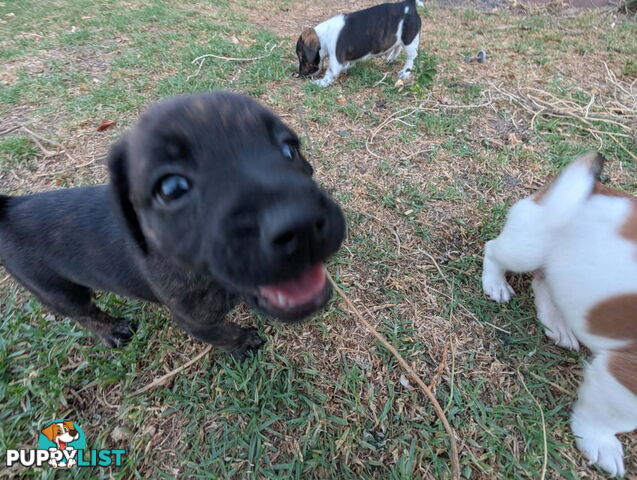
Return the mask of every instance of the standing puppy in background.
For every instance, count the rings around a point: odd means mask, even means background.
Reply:
[[[505,278],[505,271],[524,272],[536,271],[532,285],[538,318],[546,329],[546,335],[563,348],[578,350],[580,341],[592,351],[594,358],[586,368],[585,375],[571,419],[571,426],[578,447],[589,460],[613,475],[624,475],[623,450],[616,434],[637,429],[637,198],[606,187],[596,181],[602,169],[602,156],[592,153],[582,157],[568,167],[549,188],[518,202],[510,210],[505,227],[499,236],[486,244],[482,280],[485,293],[496,302],[507,302],[513,293]]]
[[[351,68],[356,61],[387,54],[387,63],[393,62],[404,48],[407,55],[406,63],[398,75],[401,79],[409,77],[418,51],[421,21],[415,6],[423,6],[422,0],[407,0],[397,3],[387,3],[348,14],[339,14],[321,23],[315,27],[304,29],[297,42],[296,51],[299,61],[299,76],[312,75],[320,70],[321,61],[329,57],[328,69],[324,77],[314,82],[318,85],[324,87],[331,85],[341,73]]]

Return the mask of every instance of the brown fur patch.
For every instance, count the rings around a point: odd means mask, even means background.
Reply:
[[[635,200],[632,205],[631,213],[629,215],[626,221],[622,227],[620,231],[620,235],[630,241],[637,243],[637,200]]]
[[[624,340],[637,339],[637,293],[631,294],[623,294],[612,297],[599,303],[589,311],[587,316],[589,331],[592,334],[598,335],[609,338]]]
[[[608,367],[611,374],[624,386],[636,395],[637,395],[637,342],[624,349],[613,352],[609,360]]]
[[[608,187],[598,182],[597,182],[593,190],[593,194],[605,195],[605,196],[625,198],[634,199],[636,198],[629,194],[619,190]]]

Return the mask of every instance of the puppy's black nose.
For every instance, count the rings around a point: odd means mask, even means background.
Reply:
[[[299,201],[270,206],[262,212],[261,225],[263,249],[269,254],[281,257],[288,257],[300,255],[310,257],[313,249],[325,241],[328,221],[326,212],[321,206]]]

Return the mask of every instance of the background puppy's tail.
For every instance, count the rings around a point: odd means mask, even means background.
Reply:
[[[572,220],[576,215],[578,211],[592,193],[603,167],[604,158],[598,153],[592,152],[577,159],[569,165],[547,189],[537,193],[534,200],[543,206],[546,224],[550,228],[560,228]]]
[[[422,7],[424,7],[424,2],[421,0],[407,0],[405,1],[409,4],[416,5]]]

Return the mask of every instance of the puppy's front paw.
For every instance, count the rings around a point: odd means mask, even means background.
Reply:
[[[323,77],[323,78],[316,80],[313,81],[314,84],[320,87],[326,87],[332,84],[332,80],[326,77]]]
[[[623,448],[620,441],[613,435],[591,431],[585,432],[581,437],[576,439],[576,443],[581,452],[591,463],[595,464],[607,472],[614,477],[618,476],[623,477],[625,473],[625,469],[623,459]],[[573,431],[577,436],[575,425]]]
[[[411,70],[409,69],[404,69],[400,71],[399,70],[398,77],[401,79],[406,79],[410,77],[411,75]]]
[[[99,336],[102,342],[106,347],[111,348],[121,347],[130,341],[136,329],[128,320],[122,319],[118,319],[113,321],[110,327],[107,331],[98,333]]]
[[[580,347],[579,342],[575,336],[572,330],[567,328],[553,325],[550,327],[545,328],[545,333],[547,337],[554,341],[554,343],[566,349],[578,351]],[[539,320],[543,323],[542,319]]]
[[[240,344],[229,353],[237,360],[242,361],[246,359],[249,352],[254,352],[260,348],[265,342],[258,334],[257,330],[254,328],[245,328],[243,338]]]
[[[511,286],[508,284],[503,276],[497,278],[490,275],[483,275],[483,289],[486,295],[498,303],[507,303],[515,293]]]

